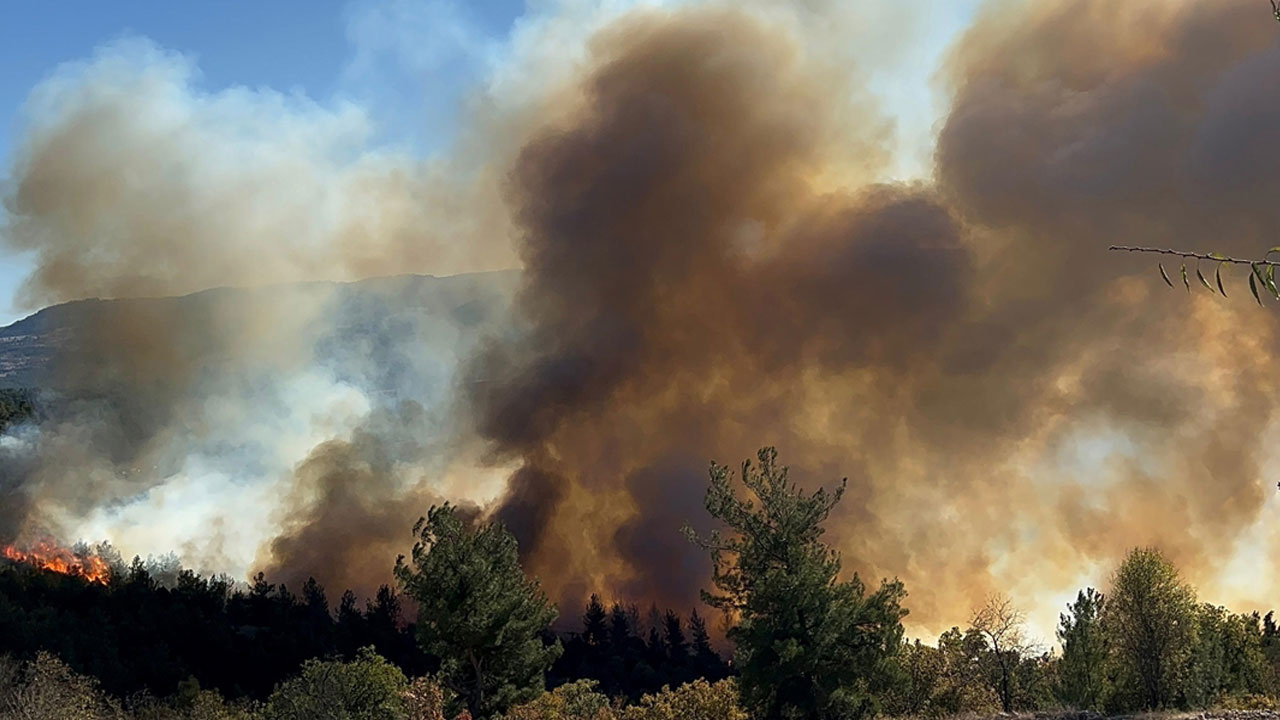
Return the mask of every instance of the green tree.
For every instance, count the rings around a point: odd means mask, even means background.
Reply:
[[[939,714],[933,701],[934,695],[941,686],[945,669],[943,656],[937,648],[926,645],[917,639],[910,643],[905,643],[895,656],[900,676],[885,710],[889,716],[924,717]]]
[[[672,610],[667,610],[663,617],[664,631],[664,641],[670,661],[678,666],[687,662],[688,658],[689,646],[683,630],[681,618]]]
[[[971,629],[963,632],[956,626],[938,636],[938,651],[942,660],[941,678],[931,700],[934,715],[971,713],[978,714],[988,714],[997,710],[999,699],[983,676],[982,655],[987,649],[984,639],[977,631]]]
[[[583,639],[589,647],[598,648],[603,646],[606,641],[607,627],[607,613],[598,594],[592,593],[583,618]]]
[[[788,479],[788,468],[777,466],[775,449],[766,447],[758,452],[759,466],[744,461],[740,478],[753,499],[738,498],[730,469],[712,463],[705,507],[732,533],[727,537],[716,531],[704,540],[685,530],[711,552],[714,583],[719,593],[703,592],[703,600],[738,619],[727,635],[736,645],[736,664],[744,709],[762,720],[789,718],[858,718],[877,711],[878,693],[887,688],[892,673],[889,658],[901,645],[904,589],[900,581],[887,581],[869,596],[858,576],[839,581],[840,557],[822,542],[822,525],[843,494],[845,483],[833,493],[822,489],[807,495]]]
[[[35,419],[35,409],[30,392],[25,390],[0,388],[0,434],[4,433],[11,425],[15,425],[25,421]]]
[[[1224,628],[1224,653],[1227,660],[1227,682],[1224,692],[1230,696],[1264,695],[1274,691],[1270,680],[1268,663],[1263,646],[1264,638],[1257,613],[1247,615],[1235,614],[1229,616]]]
[[[1057,693],[1061,701],[1072,707],[1091,710],[1100,709],[1104,690],[1104,671],[1107,653],[1106,639],[1102,627],[1102,617],[1105,605],[1105,596],[1091,588],[1079,592],[1076,601],[1068,606],[1068,613],[1061,614],[1057,635],[1063,649],[1059,664]]]
[[[1221,704],[1227,698],[1265,693],[1266,661],[1262,651],[1262,635],[1257,618],[1232,614],[1224,608],[1205,603],[1197,607],[1195,614],[1195,637],[1185,680],[1181,685],[1186,706],[1205,708]]]
[[[1131,551],[1115,574],[1107,601],[1104,625],[1111,650],[1111,669],[1115,684],[1110,704],[1113,709],[1162,709],[1176,704],[1194,644],[1196,601],[1194,588],[1182,581],[1176,568],[1155,548],[1139,548]]]
[[[690,617],[691,648],[696,675],[714,681],[723,678],[727,672],[723,660],[712,646],[705,619],[694,608]]]
[[[472,716],[485,717],[532,698],[543,690],[545,673],[561,652],[559,641],[549,644],[542,639],[557,613],[536,581],[527,578],[519,565],[516,539],[499,523],[470,528],[451,505],[432,506],[426,518],[420,519],[413,531],[418,537],[409,563],[403,556],[397,560],[395,575],[407,593],[419,603],[417,629],[419,640],[426,653],[441,658],[440,679],[465,702]]]
[[[377,654],[371,646],[359,650],[355,659],[350,662],[312,659],[304,662],[300,674],[280,684],[268,699],[265,716],[269,720],[395,720],[403,715],[405,708],[404,694],[409,682],[398,668]]]

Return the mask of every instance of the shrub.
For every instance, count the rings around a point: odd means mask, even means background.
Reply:
[[[3,663],[6,667],[0,671],[0,718],[7,720],[104,720],[121,717],[121,711],[118,705],[100,690],[97,680],[74,672],[56,656],[42,651],[31,661],[26,663],[16,670],[13,661]]]
[[[306,661],[299,675],[279,685],[268,700],[265,716],[268,720],[400,720],[406,713],[405,693],[409,682],[398,668],[380,656],[370,646],[360,650],[352,662],[311,660]]]
[[[594,680],[580,680],[560,686],[551,692],[544,693],[530,702],[511,708],[505,716],[506,720],[614,720],[615,716],[610,706],[609,698],[598,691],[598,682]]]
[[[450,704],[456,703],[456,696],[432,677],[420,677],[413,680],[403,693],[407,720],[449,720],[450,716],[447,710]],[[453,720],[470,720],[470,714],[464,709]]]
[[[622,715],[622,720],[687,720],[694,717],[700,720],[748,720],[749,716],[738,702],[739,692],[735,679],[728,679],[712,684],[700,679],[671,690],[665,687],[657,695],[644,695],[639,704],[627,708]]]
[[[1224,696],[1218,704],[1220,709],[1228,711],[1273,711],[1280,710],[1280,700],[1266,695],[1256,694],[1243,694]]]

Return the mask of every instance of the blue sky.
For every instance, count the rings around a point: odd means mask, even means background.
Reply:
[[[409,147],[422,154],[447,144],[453,130],[462,93],[491,69],[517,28],[532,15],[634,5],[634,0],[528,0],[490,0],[470,2],[462,0],[275,0],[268,3],[239,0],[199,3],[175,3],[165,0],[108,3],[82,2],[26,3],[11,8],[6,22],[0,25],[0,178],[8,175],[25,102],[34,87],[64,63],[86,60],[101,46],[123,38],[140,37],[191,58],[198,69],[197,88],[211,93],[229,87],[268,88],[325,104],[351,100],[369,112],[379,142]],[[915,0],[911,4],[929,8],[929,20],[917,34],[917,51],[905,54],[892,74],[874,79],[871,87],[883,92],[892,111],[918,136],[927,131],[938,109],[930,107],[929,77],[943,48],[967,25],[979,0],[964,0],[941,4]],[[0,254],[0,326],[30,312],[15,304],[14,293],[30,268],[30,258]],[[870,17],[888,11],[901,0],[866,0]]]
[[[244,1],[209,3],[136,2],[130,3],[27,3],[10,10],[9,21],[0,24],[0,115],[4,126],[0,138],[0,167],[8,168],[22,105],[32,89],[60,64],[88,57],[98,45],[126,35],[141,35],[165,46],[196,54],[206,83],[212,86],[241,84],[300,89],[313,96],[330,94],[346,55],[345,30],[341,3],[324,0],[294,0],[290,2],[257,3]],[[24,314],[12,304],[13,293],[30,266],[23,258],[0,257],[0,325]]]
[[[145,37],[160,46],[192,57],[200,70],[199,85],[212,92],[229,86],[268,87],[285,93],[299,93],[322,101],[337,97],[353,97],[375,106],[399,90],[397,97],[417,97],[416,107],[400,107],[381,115],[387,139],[422,144],[447,137],[455,98],[479,69],[464,66],[455,49],[428,68],[394,57],[397,47],[379,47],[360,38],[360,33],[379,34],[378,20],[394,23],[398,3],[352,3],[339,0],[274,0],[268,3],[234,0],[204,3],[175,3],[159,0],[122,3],[84,2],[24,4],[11,10],[10,21],[0,24],[0,168],[8,168],[24,102],[33,88],[63,63],[84,60],[99,46],[124,37]],[[483,3],[460,3],[447,7],[452,20],[464,22],[469,32],[502,38],[523,11],[523,0],[497,0]],[[28,310],[14,306],[13,294],[31,266],[25,258],[0,254],[0,326],[25,315]],[[375,88],[354,74],[357,58],[385,80]]]

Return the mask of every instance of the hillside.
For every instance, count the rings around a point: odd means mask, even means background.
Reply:
[[[194,330],[212,317],[241,316],[246,323],[271,315],[289,304],[323,302],[328,310],[316,336],[319,357],[341,360],[344,348],[384,349],[425,326],[423,321],[439,319],[461,328],[476,327],[496,318],[511,298],[520,274],[513,270],[442,277],[411,275],[377,278],[348,283],[297,283],[254,288],[218,288],[179,297],[128,299],[86,299],[51,306],[0,329],[0,388],[63,388],[70,380],[58,371],[60,362],[93,361],[93,334],[145,318],[157,331],[146,339],[163,344],[173,329]],[[182,332],[184,344],[200,343],[199,332]]]

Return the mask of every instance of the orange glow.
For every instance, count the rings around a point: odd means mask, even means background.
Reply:
[[[68,549],[47,541],[43,541],[25,551],[11,545],[5,546],[1,552],[4,557],[14,562],[29,564],[50,571],[83,578],[91,582],[106,584],[110,576],[110,569],[106,562],[95,555],[81,556]]]

